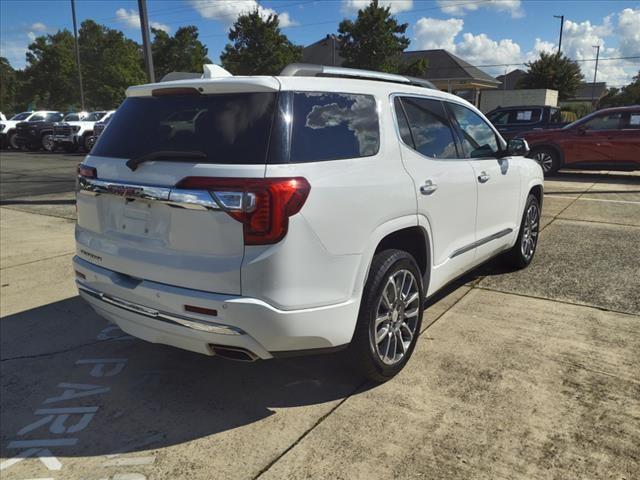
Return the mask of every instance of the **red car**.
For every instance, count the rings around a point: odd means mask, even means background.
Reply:
[[[559,129],[527,132],[521,135],[529,144],[531,151],[529,156],[539,162],[546,174],[550,174],[561,168],[597,169],[610,170],[640,170],[640,105],[626,107],[621,107],[602,109]]]

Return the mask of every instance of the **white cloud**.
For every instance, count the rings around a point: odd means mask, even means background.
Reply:
[[[437,3],[443,12],[452,15],[464,15],[468,12],[472,12],[482,8],[489,8],[510,13],[513,18],[519,18],[524,16],[524,12],[522,9],[521,0],[481,0],[470,2],[463,2],[459,0],[438,0]]]
[[[136,29],[140,29],[140,17],[138,13],[132,9],[128,10],[121,8],[116,11],[116,16],[117,20],[127,28]],[[150,27],[170,33],[171,29],[168,25],[157,22],[151,21],[150,23]]]
[[[444,49],[459,56],[464,60],[473,65],[486,65],[508,63],[516,64],[522,61],[522,53],[519,45],[510,39],[503,39],[495,41],[483,33],[476,35],[469,33],[463,33],[461,40],[456,41],[463,29],[464,23],[463,19],[451,18],[444,20],[424,17],[418,20],[414,29],[416,49]],[[485,67],[486,72],[496,75],[504,72],[504,67]]]
[[[631,26],[623,25],[625,37],[620,36],[621,29],[614,28],[611,15],[604,18],[602,24],[593,24],[588,21],[581,22],[565,21],[562,45],[562,51],[570,58],[578,60],[586,82],[593,81],[595,66],[596,48],[593,46],[600,46],[600,58],[604,59],[623,56],[619,48],[606,47],[606,37],[617,35],[620,46],[633,51],[633,46],[626,42],[634,36],[638,31],[629,31],[628,27],[633,27],[633,10],[631,13],[623,11],[618,16],[619,24],[630,20]],[[632,63],[621,60],[602,60],[598,66],[597,81],[604,81],[613,85],[627,84],[637,68],[632,68]],[[624,19],[621,18],[624,13]]]
[[[474,65],[513,64],[513,68],[517,67],[517,64],[522,61],[522,54],[520,46],[511,39],[502,39],[498,41],[493,40],[483,33],[476,35],[469,33],[464,33],[462,37],[462,41],[456,44],[455,54]],[[505,69],[502,65],[497,67],[485,67],[486,70],[494,74],[501,72]]]
[[[46,33],[50,29],[44,23],[40,22],[35,22],[27,27],[27,31],[26,34],[30,41],[31,42],[35,41],[36,38],[41,35]]]
[[[30,31],[35,32],[42,33],[47,32],[48,28],[44,23],[40,22],[34,22],[29,28]]]
[[[419,49],[445,49],[451,51],[455,50],[454,38],[463,30],[464,22],[462,19],[452,18],[445,20],[424,17],[419,19],[414,27],[415,39]]]
[[[379,0],[379,6],[390,7],[390,13],[395,14],[406,11],[410,11],[413,7],[413,0]],[[342,0],[342,9],[345,14],[353,14],[362,9],[366,8],[371,2],[371,0]]]
[[[297,25],[287,12],[277,13],[275,10],[261,6],[256,0],[190,0],[190,3],[203,18],[220,21],[227,25],[233,24],[239,15],[249,13],[257,9],[261,17],[264,18],[274,14],[278,15],[280,27],[284,28]]]
[[[618,47],[622,56],[635,56],[640,55],[640,9],[635,9],[627,8],[618,14],[618,27],[616,32],[618,37]]]
[[[600,23],[565,21],[562,46],[562,51],[570,58],[578,61],[587,82],[593,81],[596,50],[593,46],[600,45],[600,61],[598,67],[597,81],[604,81],[611,85],[621,85],[629,83],[638,70],[638,60],[606,60],[606,58],[640,55],[640,9],[626,8],[617,14],[604,17]],[[516,42],[511,39],[493,39],[485,33],[475,34],[464,32],[464,21],[459,18],[450,18],[445,20],[423,17],[418,20],[414,27],[414,41],[412,45],[415,49],[446,49],[473,65],[510,64],[505,66],[481,67],[486,72],[495,76],[517,68],[525,68],[523,63],[537,59],[541,52],[557,52],[557,43],[537,37],[531,49],[525,50]],[[617,40],[618,47],[614,48],[605,43],[613,44],[612,40]]]

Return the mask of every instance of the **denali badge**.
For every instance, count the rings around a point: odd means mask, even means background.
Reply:
[[[123,196],[127,197],[130,196],[139,196],[139,194],[143,192],[144,189],[141,187],[137,187],[122,185],[115,185],[111,184],[106,187],[109,192],[114,195]]]

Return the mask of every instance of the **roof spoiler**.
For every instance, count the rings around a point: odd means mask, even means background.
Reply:
[[[214,64],[203,64],[203,73],[187,72],[171,72],[165,75],[159,82],[166,82],[178,80],[198,79],[209,78],[220,78],[233,76],[230,72],[218,65]]]
[[[295,63],[286,66],[281,72],[279,76],[298,76],[355,78],[382,81],[395,83],[399,83],[433,89],[437,88],[427,80],[414,77],[375,71],[340,67],[329,66],[314,64]]]

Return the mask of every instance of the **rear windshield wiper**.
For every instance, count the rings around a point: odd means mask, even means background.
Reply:
[[[130,159],[126,163],[127,167],[134,171],[135,171],[140,164],[148,161],[161,160],[181,162],[182,161],[200,160],[209,158],[204,152],[198,151],[168,151],[155,151]]]

